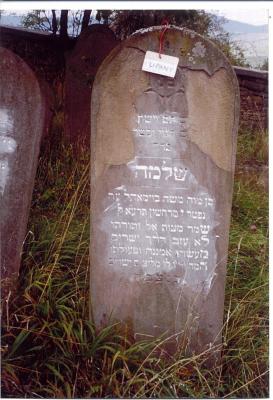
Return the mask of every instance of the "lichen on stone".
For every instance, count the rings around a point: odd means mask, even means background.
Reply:
[[[202,57],[204,57],[206,53],[206,49],[204,45],[199,41],[197,42],[196,42],[192,50],[192,52],[193,56],[198,57],[204,58]]]

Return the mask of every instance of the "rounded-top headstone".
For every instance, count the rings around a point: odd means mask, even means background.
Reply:
[[[174,79],[143,71],[142,67],[146,51],[158,52],[162,27],[153,27],[136,33],[112,51],[103,63],[97,74],[93,89],[92,101],[91,172],[91,301],[93,318],[98,326],[104,325],[110,318],[128,323],[138,337],[165,335],[171,336],[190,352],[203,350],[221,342],[221,335],[228,240],[239,109],[239,95],[237,79],[231,66],[221,51],[212,43],[192,31],[171,26],[163,36],[163,54],[180,58]]]
[[[85,29],[78,38],[76,45],[72,52],[66,58],[65,100],[65,135],[75,142],[89,142],[90,130],[90,114],[91,92],[96,73],[99,67],[104,59],[116,45],[117,41],[113,32],[106,26],[97,24],[93,24]]]
[[[2,293],[5,294],[7,288],[14,289],[14,281],[19,271],[22,247],[25,237],[29,211],[37,164],[41,138],[44,125],[44,104],[38,81],[32,71],[22,59],[7,49],[0,47],[0,75],[1,79],[0,100],[0,181],[1,203],[1,267]]]

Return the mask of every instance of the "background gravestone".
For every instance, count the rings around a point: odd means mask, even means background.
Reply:
[[[44,106],[40,89],[38,82],[34,74],[24,61],[10,51],[4,48],[0,48],[0,74],[1,78],[0,99],[0,180],[1,202],[1,266],[2,294],[5,294],[6,289],[11,287],[19,271],[21,252],[26,232],[27,223],[32,194],[41,138],[44,125]]]
[[[91,176],[91,212],[92,216],[91,235],[91,296],[93,317],[97,326],[105,325],[109,317],[129,323],[138,338],[144,335],[157,336],[161,334],[174,335],[178,344],[189,352],[198,351],[221,343],[226,266],[239,108],[239,99],[237,79],[226,58],[212,43],[191,31],[173,27],[167,30],[164,37],[164,54],[179,57],[179,66],[174,79],[141,71],[146,50],[158,52],[161,27],[155,27],[136,33],[111,52],[99,70],[94,84],[92,97]]]
[[[117,43],[114,33],[108,27],[96,24],[85,29],[79,37],[76,45],[72,52],[67,56],[66,63],[65,96],[65,134],[73,141],[81,140],[89,143],[90,131],[90,114],[91,92],[94,79],[98,68],[104,59]]]

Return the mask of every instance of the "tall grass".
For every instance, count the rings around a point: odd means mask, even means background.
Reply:
[[[15,295],[2,305],[4,317],[2,323],[2,396],[9,397],[65,398],[112,397],[151,397],[232,398],[268,397],[268,203],[267,194],[255,175],[245,178],[243,174],[237,174],[235,180],[228,264],[222,358],[220,365],[211,370],[205,365],[206,353],[187,358],[182,352],[168,358],[164,353],[162,340],[135,342],[129,329],[118,324],[112,325],[98,331],[90,320],[88,314],[89,292],[89,153],[84,149],[76,159],[71,147],[59,143],[53,148],[43,149],[39,164],[18,287]],[[248,152],[248,159],[255,159],[256,136],[241,135],[239,141],[239,166],[246,163],[245,153],[240,150],[244,142]],[[259,160],[265,162],[264,154]]]

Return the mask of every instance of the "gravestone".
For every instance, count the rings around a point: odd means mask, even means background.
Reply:
[[[65,113],[65,135],[73,142],[85,142],[89,143],[90,131],[90,114],[91,92],[96,72],[104,59],[117,43],[114,33],[107,27],[99,24],[95,24],[86,28],[78,39],[75,48],[67,55],[66,60],[65,85],[65,103],[64,107]]]
[[[236,77],[228,61],[215,45],[192,31],[175,27],[168,28],[164,37],[164,54],[180,58],[175,78],[143,71],[142,66],[146,51],[158,52],[161,27],[154,27],[136,33],[111,52],[98,71],[93,89],[92,102],[91,172],[91,305],[93,318],[98,328],[111,320],[123,321],[129,325],[138,339],[162,335],[169,338],[170,349],[178,346],[190,353],[203,351],[210,348],[220,348],[228,242],[239,108],[239,91]]]
[[[1,265],[2,295],[5,295],[8,289],[12,290],[19,271],[22,246],[25,238],[29,211],[37,164],[41,137],[44,125],[44,106],[40,89],[38,82],[33,72],[22,59],[7,49],[0,47],[0,74],[1,78],[0,101],[0,180],[1,202]]]

